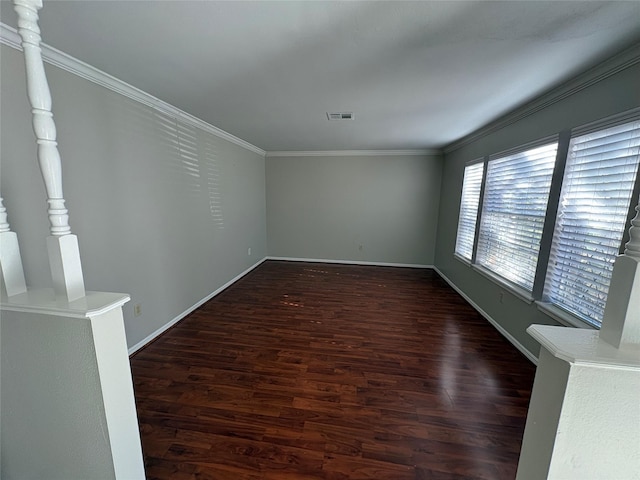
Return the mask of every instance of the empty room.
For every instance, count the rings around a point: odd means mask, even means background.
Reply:
[[[0,478],[8,480],[38,479],[439,480],[631,480],[640,476],[640,1],[144,1],[0,0]]]

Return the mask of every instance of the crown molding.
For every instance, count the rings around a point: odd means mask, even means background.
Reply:
[[[496,131],[519,121],[569,97],[626,69],[640,63],[640,43],[637,43],[616,55],[542,95],[481,128],[443,148],[444,153],[450,153]]]
[[[264,157],[266,152],[258,147],[216,127],[153,96],[131,85],[42,42],[41,46],[43,60],[48,63],[64,70],[159,111],[237,145]],[[22,51],[21,39],[17,31],[12,27],[0,22],[0,43]]]
[[[619,54],[533,100],[466,136],[440,149],[408,150],[353,150],[319,151],[266,151],[167,103],[129,84],[42,42],[41,46],[43,60],[50,64],[173,117],[262,156],[271,157],[319,157],[342,156],[429,156],[449,153],[507,126],[515,123],[609,77],[640,63],[640,44],[635,44]],[[0,22],[0,43],[22,51],[21,39],[16,30],[12,27]]]
[[[331,157],[354,156],[432,156],[441,155],[442,151],[438,149],[423,149],[417,150],[341,150],[319,151],[266,151],[266,157]]]

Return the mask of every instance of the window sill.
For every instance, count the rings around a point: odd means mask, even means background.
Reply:
[[[532,304],[534,300],[530,293],[520,287],[510,283],[506,280],[490,271],[478,265],[472,264],[471,268],[486,278],[490,280],[511,293],[512,294],[519,299],[528,304]]]
[[[585,329],[593,329],[597,330],[598,328],[575,316],[549,303],[541,301],[536,301],[537,308],[542,312],[554,319],[564,326]]]
[[[454,258],[468,267],[472,267],[472,262],[467,259],[461,256],[454,252]]]

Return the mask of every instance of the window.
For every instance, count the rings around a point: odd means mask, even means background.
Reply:
[[[559,307],[596,326],[601,325],[615,259],[619,252],[625,230],[640,158],[640,120],[571,138],[546,279],[543,300]]]
[[[532,292],[538,257],[558,145],[557,141],[510,155],[489,159],[477,251],[477,263],[506,280],[530,293]]]
[[[462,192],[455,251],[456,254],[470,262],[472,259],[476,227],[484,167],[484,163],[480,162],[465,166]]]
[[[640,107],[631,111],[545,139],[470,163],[465,169],[455,251],[455,256],[517,297],[527,302],[536,302],[539,309],[562,323],[599,328],[602,322],[615,260],[622,249],[629,218],[635,214],[634,209],[640,193]]]

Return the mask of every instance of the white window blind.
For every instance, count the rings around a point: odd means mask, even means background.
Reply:
[[[543,299],[596,326],[601,325],[615,258],[618,254],[624,233],[640,157],[640,120],[573,138],[570,143],[561,196],[553,239]]]
[[[457,234],[455,249],[455,253],[467,260],[471,261],[472,259],[477,218],[484,168],[484,162],[479,162],[465,167]]]
[[[493,159],[489,161],[488,165],[477,251],[477,263],[494,273],[529,292],[532,291],[551,183],[557,151],[557,141],[514,154]]]

